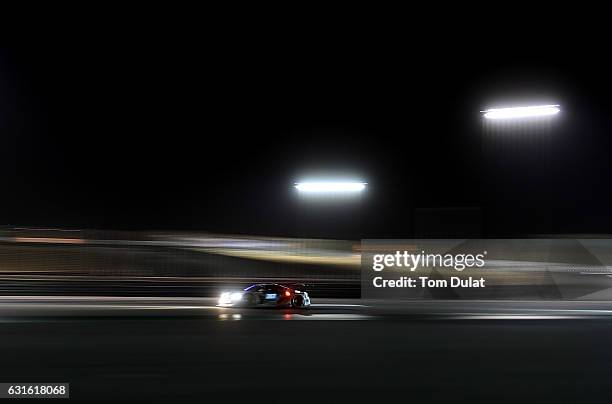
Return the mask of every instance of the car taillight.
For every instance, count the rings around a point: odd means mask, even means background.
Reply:
[[[289,297],[291,294],[289,291],[285,291],[285,296]]]

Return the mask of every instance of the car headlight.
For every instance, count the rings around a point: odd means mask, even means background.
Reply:
[[[234,302],[242,300],[242,293],[238,292],[233,292],[235,293],[231,293],[231,301]]]

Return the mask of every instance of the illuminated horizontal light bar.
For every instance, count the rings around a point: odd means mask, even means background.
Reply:
[[[528,106],[524,107],[501,108],[489,109],[480,112],[484,112],[484,118],[489,119],[511,119],[535,117],[557,115],[560,111],[560,106],[555,104],[555,105]]]
[[[358,182],[301,182],[295,184],[295,188],[300,192],[307,193],[351,193],[360,192],[364,190],[366,186],[366,183]]]

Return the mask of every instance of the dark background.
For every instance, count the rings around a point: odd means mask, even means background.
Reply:
[[[163,46],[155,41],[129,41],[114,37],[103,41],[4,49],[0,51],[0,177],[1,181],[0,220],[1,225],[133,229],[177,229],[249,234],[334,237],[347,236],[341,229],[354,217],[360,237],[409,237],[419,233],[422,212],[466,208],[480,218],[482,236],[515,236],[539,233],[612,233],[610,177],[612,67],[606,55],[605,38],[597,33],[573,30],[566,36],[546,29],[516,33],[471,25],[474,37],[461,36],[460,24],[439,32],[433,28],[375,36],[348,32],[296,38],[279,31],[263,38],[250,31],[232,38],[225,34],[187,42],[177,40]],[[545,146],[528,143],[496,150],[498,160],[481,141],[484,133],[480,109],[515,100],[560,103],[563,111],[550,128]],[[290,187],[312,169],[351,173],[370,184],[361,201],[340,206],[305,207]],[[350,217],[340,226],[328,226],[339,209]],[[537,138],[542,130],[531,128],[524,136]],[[316,220],[326,223],[317,234]],[[491,168],[490,161],[509,162]],[[546,159],[538,158],[544,146]]]

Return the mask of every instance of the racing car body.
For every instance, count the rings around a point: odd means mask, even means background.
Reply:
[[[265,283],[263,284],[256,284],[249,286],[241,291],[227,291],[222,293],[218,302],[219,306],[229,307],[238,306],[246,307],[267,306],[305,308],[310,307],[310,299],[308,293],[298,288],[305,285],[295,285],[287,286],[274,283]]]

